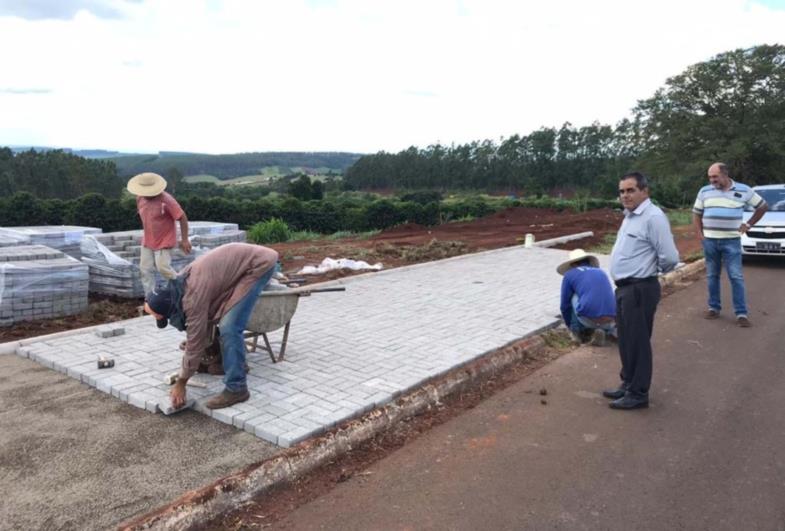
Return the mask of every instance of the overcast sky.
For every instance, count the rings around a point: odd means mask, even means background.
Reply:
[[[218,153],[253,151],[398,151],[413,145],[464,143],[528,133],[542,126],[588,125],[595,121],[612,124],[627,116],[638,100],[648,98],[668,77],[724,51],[761,44],[785,43],[785,0],[661,0],[657,2],[588,0],[497,1],[493,0],[200,0],[0,0],[0,145],[38,145],[150,152],[170,150]]]

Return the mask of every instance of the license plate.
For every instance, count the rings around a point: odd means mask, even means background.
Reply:
[[[776,252],[781,250],[781,246],[779,242],[756,242],[756,250],[760,251],[769,252]]]

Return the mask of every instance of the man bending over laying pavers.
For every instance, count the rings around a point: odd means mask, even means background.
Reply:
[[[243,334],[258,297],[273,275],[279,253],[267,247],[243,243],[230,243],[219,247],[198,258],[165,286],[157,288],[146,296],[145,311],[156,318],[158,328],[164,328],[169,324],[181,331],[186,330],[186,344],[180,373],[170,393],[172,408],[179,409],[186,404],[186,382],[197,371],[202,356],[211,343],[212,329],[216,323],[220,333],[220,345],[222,350],[225,389],[221,393],[210,398],[205,404],[208,409],[224,408],[249,399],[246,377],[246,353]]]

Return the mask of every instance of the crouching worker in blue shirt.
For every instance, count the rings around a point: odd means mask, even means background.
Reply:
[[[593,345],[604,346],[606,335],[616,338],[616,328],[615,319],[616,313],[614,293],[608,277],[599,267],[598,259],[594,256],[586,253],[581,249],[576,249],[570,252],[568,260],[557,267],[557,272],[564,276],[561,286],[561,296],[560,311],[566,325],[571,331],[574,339],[581,343],[590,341]]]

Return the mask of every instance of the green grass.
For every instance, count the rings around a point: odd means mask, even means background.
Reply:
[[[465,222],[469,222],[473,221],[477,219],[476,216],[470,215],[466,215],[459,218],[449,220],[448,222],[450,223]]]
[[[326,239],[331,240],[336,240],[346,238],[353,238],[357,239],[362,240],[368,239],[382,232],[379,230],[371,230],[363,232],[343,231],[339,231],[327,236]]]
[[[278,218],[272,218],[266,221],[257,223],[250,227],[246,233],[248,240],[253,243],[259,244],[276,243],[288,241],[291,236],[291,232],[286,222]]]
[[[553,329],[544,332],[541,336],[546,346],[560,350],[572,349],[571,338],[568,331],[564,329]]]
[[[290,234],[288,241],[302,241],[319,240],[324,239],[324,235],[312,231],[304,230],[302,231],[295,231]]]
[[[669,209],[666,213],[671,225],[674,226],[688,225],[692,223],[692,213],[691,209]]]
[[[324,240],[333,241],[348,238],[352,238],[360,240],[368,239],[375,235],[379,234],[382,230],[373,230],[362,232],[355,232],[346,230],[333,233],[328,235],[322,234],[312,231],[305,230],[292,232],[288,241],[297,241]]]

